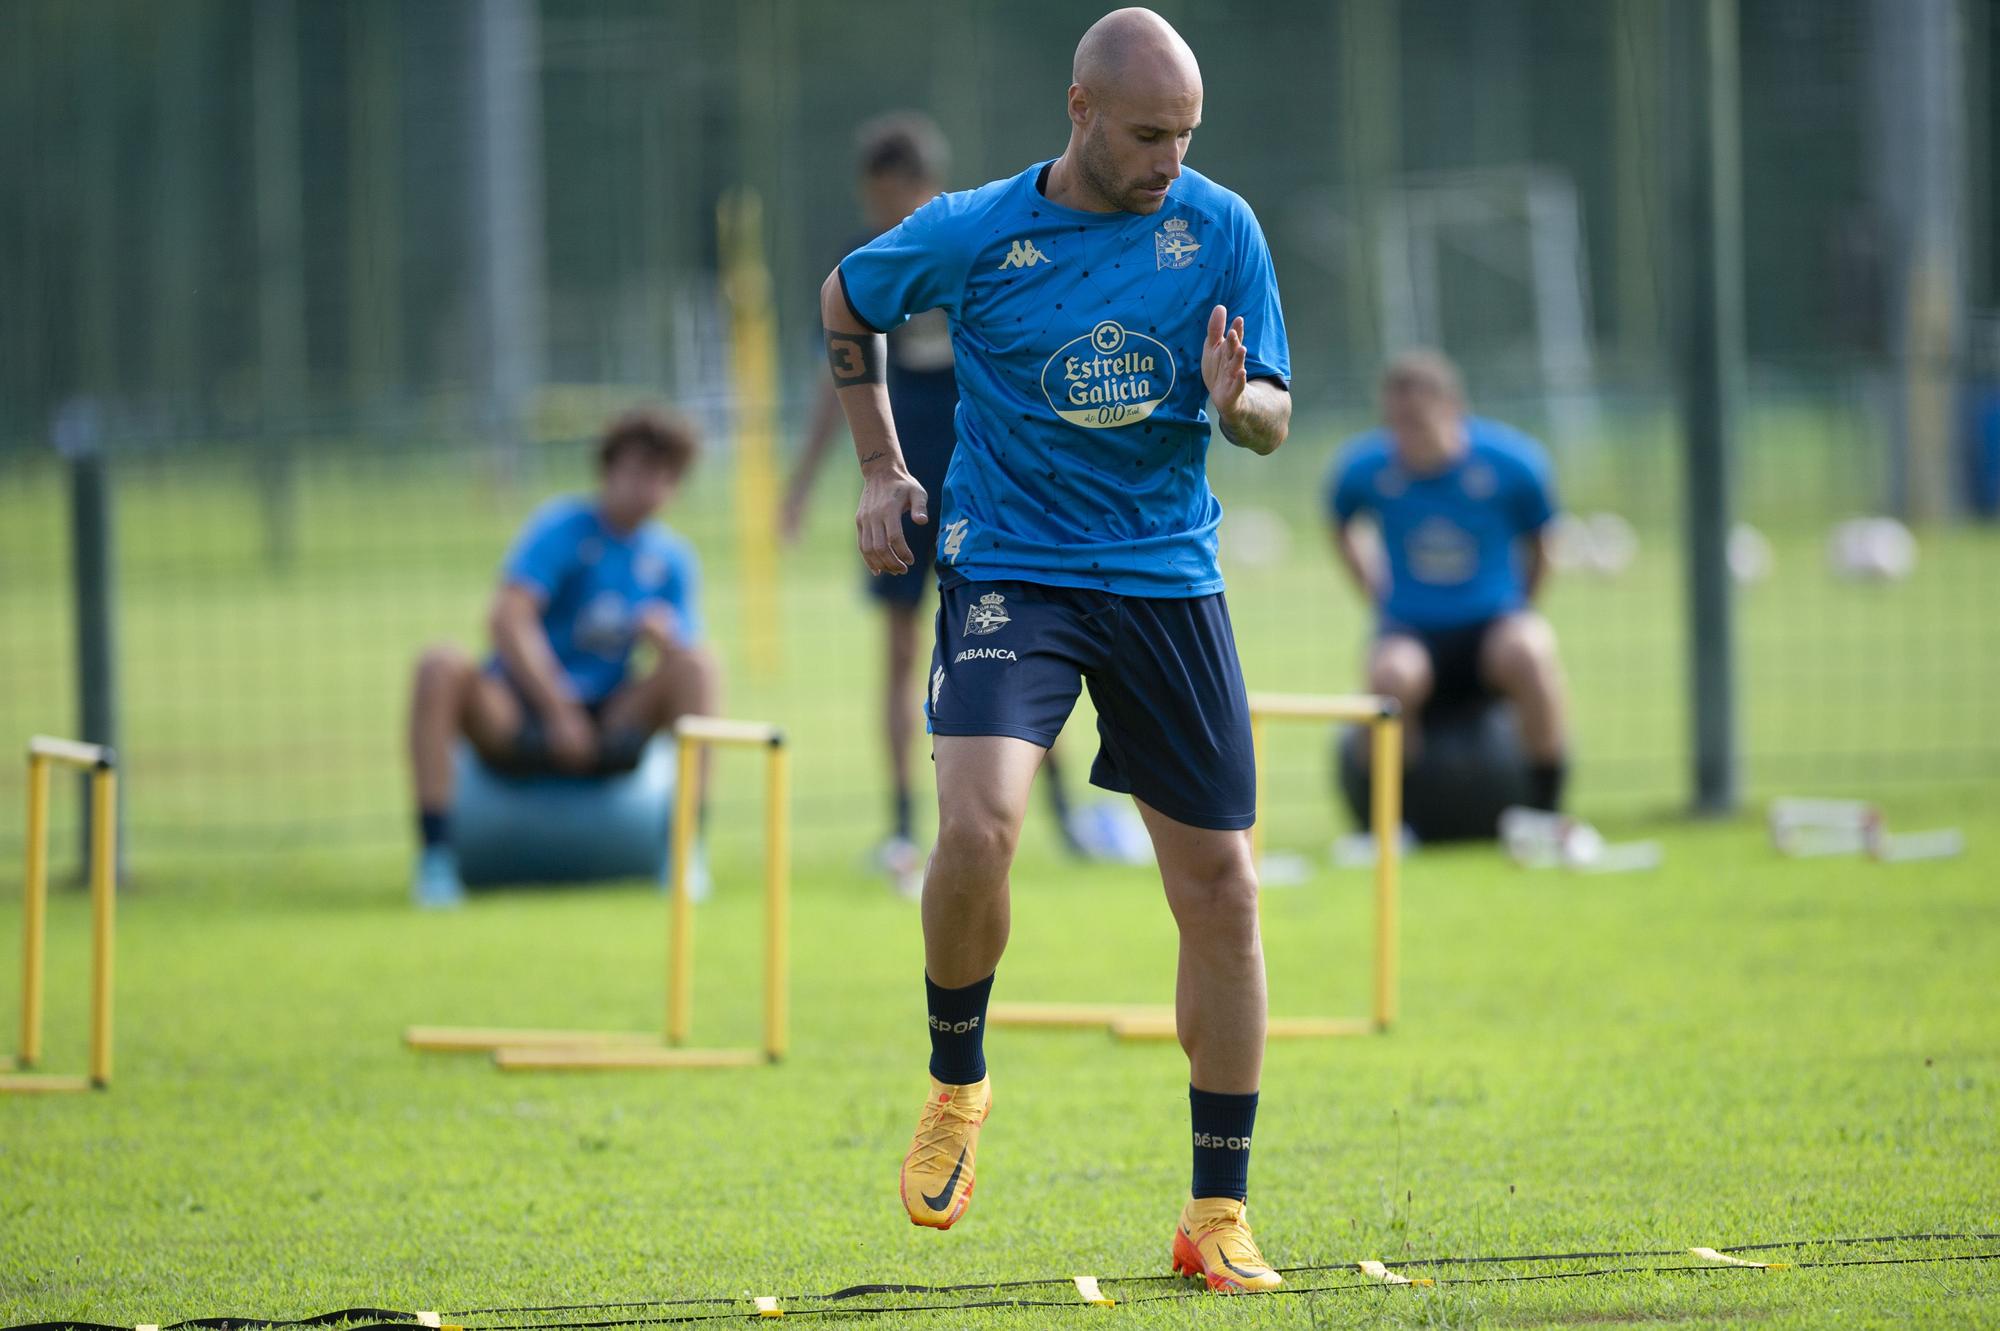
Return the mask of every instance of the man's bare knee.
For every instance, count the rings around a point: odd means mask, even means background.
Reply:
[[[1000,809],[983,808],[941,811],[936,851],[940,868],[955,874],[1004,876],[1013,856],[1018,837],[1018,824]]]
[[[1254,946],[1258,935],[1257,882],[1246,855],[1239,861],[1233,859],[1204,866],[1194,866],[1174,873],[1169,892],[1170,905],[1183,935],[1207,951],[1240,951]]]
[[[721,664],[706,645],[694,645],[666,653],[652,671],[633,686],[629,704],[622,698],[615,701],[608,715],[615,724],[628,727],[639,726],[650,730],[668,727],[681,715],[713,715],[720,711],[722,684]]]
[[[456,691],[469,676],[474,668],[471,659],[459,648],[444,643],[426,648],[419,657],[415,673],[416,686],[421,694],[433,694],[443,691]]]
[[[1377,647],[1370,661],[1370,690],[1394,697],[1409,707],[1419,706],[1430,694],[1432,687],[1432,670],[1428,655],[1423,646],[1411,638],[1397,636],[1384,639]]]
[[[1256,938],[1258,887],[1247,836],[1218,832],[1173,838],[1162,850],[1161,871],[1171,908],[1184,935],[1226,946],[1241,946]]]
[[[1557,646],[1554,632],[1547,620],[1534,613],[1523,613],[1507,617],[1492,628],[1482,646],[1482,669],[1489,682],[1506,689],[1525,688],[1537,681],[1552,678],[1557,668]]]

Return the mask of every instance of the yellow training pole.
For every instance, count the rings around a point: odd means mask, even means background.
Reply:
[[[1377,912],[1375,1015],[1376,1028],[1386,1030],[1395,1019],[1396,989],[1397,898],[1401,829],[1402,725],[1399,715],[1385,714],[1374,721],[1371,729],[1372,815],[1377,857],[1375,883]]]
[[[117,854],[116,771],[101,765],[93,774],[91,784],[92,814],[91,880],[93,982],[91,1016],[90,1078],[95,1087],[108,1087],[112,1073],[112,1032],[115,947],[115,901]]]
[[[693,920],[690,875],[699,803],[700,742],[683,733],[677,736],[678,765],[672,833],[672,897],[670,917],[667,1042],[678,1046],[687,1040],[691,1022],[692,988],[692,928]]]
[[[737,560],[748,660],[753,673],[761,678],[774,678],[781,657],[775,520],[779,494],[775,459],[780,395],[776,317],[771,293],[772,282],[764,255],[761,196],[747,188],[729,192],[717,204],[723,293],[728,314],[735,412]]]
[[[766,810],[767,877],[766,930],[766,1054],[774,1061],[786,1053],[788,1021],[789,848],[789,755],[781,740],[772,743],[768,756]]]
[[[50,783],[49,759],[32,752],[28,758],[27,833],[25,864],[23,918],[23,992],[18,1063],[25,1068],[38,1064],[41,1054],[47,891],[47,853]]]

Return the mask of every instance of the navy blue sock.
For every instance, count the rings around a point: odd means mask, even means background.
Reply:
[[[899,788],[895,793],[893,799],[893,813],[894,835],[904,840],[912,840],[912,804],[910,792],[907,788]]]
[[[1258,1093],[1236,1094],[1206,1092],[1189,1085],[1193,1144],[1193,1176],[1191,1194],[1193,1198],[1224,1197],[1246,1200],[1251,1141],[1258,1102]]]
[[[988,1000],[993,982],[993,975],[962,988],[948,990],[935,984],[926,973],[925,979],[932,1047],[930,1075],[946,1085],[965,1085],[981,1081],[986,1075],[983,1038]]]
[[[422,847],[427,849],[447,844],[449,840],[448,813],[419,810],[419,828]]]
[[[1529,803],[1533,807],[1553,812],[1560,812],[1567,773],[1567,764],[1565,760],[1560,759],[1549,763],[1535,763],[1529,769]]]

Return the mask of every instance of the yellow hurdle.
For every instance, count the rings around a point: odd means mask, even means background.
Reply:
[[[65,1092],[107,1088],[111,1081],[117,848],[117,779],[114,754],[108,747],[38,736],[29,742],[27,758],[27,831],[24,876],[21,1021],[16,1066],[27,1070],[39,1066],[43,1052],[47,886],[51,772],[58,767],[89,771],[92,829],[88,868],[92,907],[92,963],[89,1068],[86,1078],[25,1072],[0,1076],[0,1092],[34,1093]]]
[[[409,1048],[430,1052],[490,1052],[497,1067],[510,1070],[553,1070],[744,1066],[777,1061],[787,1052],[789,1015],[789,755],[782,732],[769,724],[690,715],[677,721],[678,767],[671,834],[672,876],[667,949],[665,1037],[634,1032],[417,1026],[406,1029],[404,1040]],[[766,810],[764,1030],[761,1048],[685,1049],[692,1028],[694,915],[688,877],[698,823],[702,753],[710,747],[762,748],[766,753]]]
[[[1268,1024],[1267,1039],[1347,1037],[1388,1031],[1395,1019],[1397,1000],[1398,896],[1401,825],[1402,724],[1395,699],[1371,695],[1310,695],[1251,693],[1249,707],[1259,789],[1265,788],[1265,730],[1271,720],[1294,720],[1360,724],[1370,727],[1372,775],[1371,830],[1378,850],[1374,878],[1376,916],[1371,1016],[1366,1018],[1274,1018]],[[993,1025],[1053,1028],[1103,1028],[1123,1040],[1166,1040],[1177,1036],[1172,1008],[1129,1003],[994,1003],[988,1018]],[[1253,823],[1250,838],[1253,863],[1262,863],[1262,827]]]

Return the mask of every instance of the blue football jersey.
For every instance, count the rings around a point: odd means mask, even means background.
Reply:
[[[944,311],[936,309],[917,314],[888,332],[886,376],[893,420],[912,473],[927,484],[941,484],[955,441],[954,416],[958,398],[949,323]],[[863,233],[849,238],[847,250],[864,246],[881,233]]]
[[[1438,473],[1416,476],[1399,465],[1388,432],[1379,429],[1347,443],[1336,457],[1328,475],[1327,502],[1332,519],[1342,524],[1365,512],[1379,523],[1388,566],[1389,586],[1382,614],[1385,621],[1418,629],[1442,629],[1473,624],[1524,607],[1527,595],[1517,550],[1518,539],[1541,530],[1556,514],[1556,498],[1548,458],[1535,440],[1496,422],[1468,417],[1468,449],[1455,463]]]
[[[624,681],[641,612],[652,602],[670,607],[682,642],[692,644],[701,636],[698,563],[691,545],[655,521],[622,535],[606,526],[592,498],[565,496],[545,503],[527,522],[505,560],[502,575],[507,583],[528,588],[541,600],[543,628],[579,702],[593,704],[609,696]]]
[[[1014,580],[1156,597],[1200,596],[1221,590],[1216,534],[1222,508],[1208,486],[1205,468],[1210,429],[1200,360],[1210,309],[1219,303],[1243,319],[1249,377],[1289,382],[1289,353],[1272,263],[1262,232],[1243,199],[1185,168],[1157,214],[1091,213],[1056,205],[1041,193],[1048,162],[1009,179],[939,197],[843,261],[839,271],[852,310],[869,327],[887,332],[918,312],[941,307],[950,319],[958,385],[957,440],[941,498],[932,499],[941,580]]]

